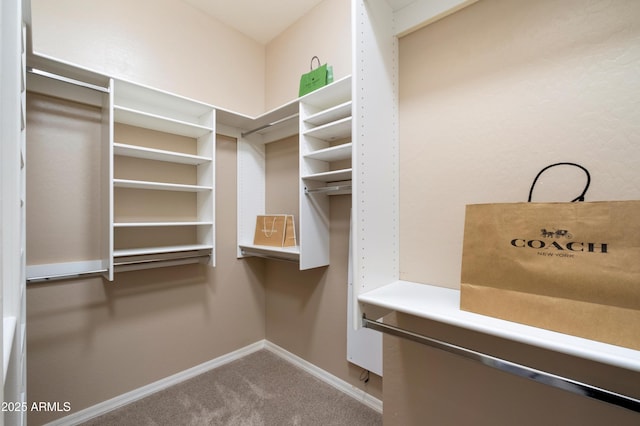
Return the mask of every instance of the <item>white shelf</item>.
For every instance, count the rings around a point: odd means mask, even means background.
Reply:
[[[132,157],[151,160],[161,161],[191,165],[198,165],[213,161],[212,159],[207,157],[180,153],[176,152],[131,145],[119,143],[114,143],[114,154],[128,157]]]
[[[277,258],[294,261],[298,261],[300,256],[300,246],[288,247],[277,247],[260,245],[246,244],[240,244],[239,246],[244,254],[264,257]]]
[[[460,291],[452,289],[404,281],[397,281],[359,295],[358,302],[444,323],[471,330],[554,351],[640,372],[640,351],[555,332],[460,310]]]
[[[118,80],[115,87],[117,105],[136,110],[142,110],[159,116],[179,118],[179,119],[196,124],[201,124],[203,120],[207,121],[207,117],[212,110],[211,106],[194,100],[160,90],[129,82]]]
[[[351,100],[351,76],[347,76],[339,80],[335,81],[331,84],[299,98],[299,102],[311,105],[318,109],[326,110],[335,106]]]
[[[306,117],[303,121],[307,123],[311,124],[315,126],[319,126],[351,116],[352,106],[352,101],[348,101],[334,107],[323,110],[315,114]]]
[[[210,226],[214,223],[210,221],[186,221],[184,222],[176,221],[173,222],[118,222],[114,223],[114,228],[124,228],[147,227],[163,227],[186,226]]]
[[[206,250],[211,250],[214,246],[205,244],[195,244],[193,245],[181,245],[171,246],[149,247],[126,249],[118,249],[114,250],[114,257],[120,257],[137,256],[155,254],[169,253],[193,251]]]
[[[323,149],[317,150],[303,156],[306,158],[330,162],[335,161],[350,159],[352,155],[352,142],[343,144]]]
[[[208,186],[192,185],[177,184],[142,181],[118,179],[113,180],[114,187],[138,189],[161,190],[169,191],[188,192],[194,192],[211,191],[212,187]]]
[[[323,182],[329,182],[346,181],[352,179],[352,169],[348,168],[350,169],[345,169],[333,171],[324,172],[303,176],[302,175],[302,179],[307,180]]]
[[[351,117],[347,117],[340,120],[328,123],[308,130],[304,132],[304,135],[313,137],[327,141],[331,141],[346,138],[351,136],[352,119]]]
[[[114,118],[115,122],[122,123],[144,128],[188,137],[197,138],[212,132],[213,128],[174,119],[163,116],[157,115],[143,111],[115,105],[114,108]]]

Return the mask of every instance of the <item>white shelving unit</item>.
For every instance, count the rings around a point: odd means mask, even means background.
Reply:
[[[215,204],[215,111],[212,106],[132,83],[117,80],[113,82],[112,127],[112,137],[113,169],[111,183],[111,262],[109,279],[113,279],[113,271],[121,265],[132,269],[138,259],[143,266],[154,263],[160,266],[168,261],[187,260],[208,255],[210,266],[215,264],[214,242]],[[149,208],[145,208],[145,198],[150,191],[162,193],[163,202],[171,205],[174,193],[187,193],[192,194],[187,203],[188,219],[183,216],[159,220]],[[176,177],[158,180],[155,173],[150,173],[154,179],[127,178],[119,175],[128,173],[126,167],[117,167],[124,162],[131,158],[136,170],[159,169],[172,165],[186,166],[186,175],[193,181],[188,183],[170,181]],[[126,215],[119,212],[118,204],[129,190],[138,191],[139,201],[139,206],[129,206]],[[161,138],[166,144],[169,139],[170,149],[153,146],[155,138]],[[171,230],[187,230],[176,235],[176,242],[172,243]],[[121,135],[131,133],[127,128],[135,128],[132,136],[127,136],[127,141],[120,141]],[[150,237],[158,235],[168,235],[161,239]],[[158,259],[149,259],[153,255],[163,255]]]
[[[238,142],[238,208],[239,216],[238,225],[239,256],[258,256],[298,262],[301,270],[329,265],[329,195],[350,193],[352,173],[351,162],[353,144],[351,140],[353,121],[351,116],[352,108],[351,76],[348,76],[255,119],[241,121],[239,117],[224,117],[225,124],[247,129],[260,129],[256,131],[235,132]],[[256,215],[265,214],[265,152],[264,145],[292,135],[299,135],[299,181],[300,205],[296,219],[299,224],[298,246],[283,248],[253,245]],[[270,122],[277,123],[271,127]]]

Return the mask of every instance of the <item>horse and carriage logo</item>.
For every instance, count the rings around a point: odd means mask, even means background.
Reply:
[[[541,231],[541,236],[544,238],[565,238],[570,239],[574,236],[567,230],[563,229],[556,229],[548,230],[545,228],[543,228],[539,231]]]

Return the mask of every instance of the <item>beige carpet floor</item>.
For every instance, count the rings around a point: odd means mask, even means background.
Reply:
[[[140,400],[84,423],[83,426],[174,426],[227,425],[260,426],[300,425],[373,426],[382,424],[382,415],[374,410],[316,378],[267,350],[261,350]]]

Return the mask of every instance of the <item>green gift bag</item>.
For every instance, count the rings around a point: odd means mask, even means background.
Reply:
[[[327,65],[328,64],[321,65],[318,57],[314,56],[311,61],[311,72],[302,75],[300,80],[299,95],[300,97],[327,85],[333,82],[333,71],[332,67]],[[313,69],[314,60],[317,60],[318,66],[317,68]]]

